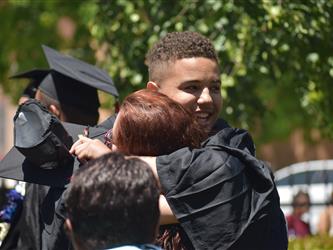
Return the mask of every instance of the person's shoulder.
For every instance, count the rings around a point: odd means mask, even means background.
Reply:
[[[252,137],[248,131],[244,129],[236,128],[229,126],[229,125],[225,120],[221,119],[219,119],[214,127],[216,132],[207,139],[204,143],[205,146],[210,145],[214,145],[214,144],[218,145],[221,144],[230,146],[235,148],[242,149],[247,149],[254,157],[255,153],[255,146]]]
[[[99,128],[110,129],[113,127],[116,117],[116,114],[109,116],[107,119],[95,126],[95,127]]]
[[[230,128],[230,126],[224,119],[220,118],[219,118],[214,125],[211,131],[211,134],[214,134],[226,128]]]

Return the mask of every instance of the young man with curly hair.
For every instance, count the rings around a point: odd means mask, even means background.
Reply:
[[[203,148],[197,149],[183,148],[168,155],[149,158],[145,158],[152,168],[160,182],[165,202],[160,203],[161,213],[161,222],[167,224],[179,222],[186,233],[194,249],[274,249],[278,250],[287,249],[288,244],[285,220],[280,207],[279,198],[271,171],[267,165],[255,158],[255,148],[250,135],[244,130],[232,128],[222,119],[218,119],[222,104],[220,74],[218,58],[211,42],[200,34],[193,32],[173,32],[168,34],[157,43],[148,53],[147,60],[149,71],[149,80],[147,88],[161,92],[181,104],[195,116],[202,129],[210,133],[210,137],[202,143]],[[87,140],[83,138],[75,144],[70,152],[75,153],[77,144],[86,148],[86,153],[79,156],[83,159],[91,159],[110,151],[108,148],[96,147],[96,141]]]

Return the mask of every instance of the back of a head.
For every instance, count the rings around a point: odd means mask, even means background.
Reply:
[[[309,207],[311,202],[310,199],[310,197],[308,193],[301,190],[294,195],[292,202],[292,206],[294,210],[300,208]]]
[[[153,81],[160,81],[159,77],[163,68],[161,66],[179,59],[187,58],[200,57],[211,59],[218,62],[218,58],[215,50],[213,45],[209,39],[200,34],[196,32],[184,31],[186,32],[171,32],[169,33],[153,46],[147,54],[146,58],[146,62],[148,66],[149,75],[149,79]]]
[[[147,89],[143,89],[133,93],[126,97],[122,104],[117,118],[119,125],[114,128],[113,140],[119,151],[126,154],[137,155],[154,156],[168,154],[175,151],[180,148],[185,147],[198,148],[205,137],[204,133],[200,128],[193,116],[178,103],[161,93]]]
[[[115,153],[111,153],[94,160],[89,161],[84,167],[80,168],[73,178],[72,183],[66,195],[65,202],[68,212],[68,217],[71,222],[73,230],[75,243],[84,249],[104,249],[109,248],[115,245],[128,244],[139,244],[152,243],[155,237],[159,219],[159,207],[158,203],[160,191],[156,180],[153,173],[146,163],[137,158],[133,158],[125,159],[123,155]]]

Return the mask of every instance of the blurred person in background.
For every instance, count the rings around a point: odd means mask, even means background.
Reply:
[[[305,237],[306,236],[311,235],[310,226],[306,221],[304,221],[303,217],[309,210],[311,204],[309,194],[303,191],[299,191],[293,198],[292,205],[293,209],[292,213],[286,216],[287,223],[288,227],[288,234],[289,238],[301,237]]]
[[[332,192],[329,200],[327,206],[320,214],[319,220],[317,228],[320,235],[326,235],[333,236],[333,192]]]

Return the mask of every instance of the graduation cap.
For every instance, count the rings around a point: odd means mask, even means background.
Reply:
[[[0,177],[33,183],[51,186],[62,187],[69,183],[73,171],[79,167],[79,162],[73,156],[69,154],[69,150],[74,140],[88,128],[90,138],[98,138],[102,139],[107,129],[95,127],[90,128],[82,125],[60,122],[58,118],[51,113],[48,109],[35,99],[30,99],[19,106],[14,118],[14,146],[0,163]]]
[[[63,55],[53,49],[43,46],[44,52],[50,66],[49,70],[34,70],[16,75],[14,78],[29,78],[36,82],[40,90],[61,103],[70,104],[74,106],[86,108],[83,112],[92,107],[98,105],[97,88],[118,97],[118,93],[111,79],[107,73],[93,66],[68,56]],[[79,164],[76,159],[73,163],[69,163],[62,168],[44,169],[39,166],[34,166],[33,162],[28,160],[23,151],[20,152],[17,148],[13,147],[0,163],[0,177],[44,185],[55,186],[61,187],[68,183],[71,175],[74,170]],[[82,134],[86,126],[67,123],[63,123],[65,129],[71,137],[75,140],[78,134]],[[107,130],[104,128],[94,128],[89,128],[90,138],[102,137]],[[36,152],[42,152],[37,150]]]
[[[44,69],[36,69],[32,70],[24,72],[11,76],[10,79],[15,79],[26,78],[30,80],[29,84],[28,85],[23,92],[22,96],[28,96],[26,97],[34,98],[37,90],[41,81],[45,78],[45,76],[49,74],[50,70]]]
[[[62,168],[46,169],[35,165],[24,156],[16,147],[12,147],[12,148],[4,157],[0,162],[0,177],[14,180],[55,187],[63,187],[68,184],[73,173],[75,171],[79,168],[80,162],[76,158],[72,161],[61,167]],[[102,127],[87,127],[87,126],[70,123],[62,122],[63,127],[67,132],[69,136],[75,140],[79,134],[83,134],[83,131],[88,128],[89,130],[89,138],[95,138],[103,139],[107,129]]]
[[[42,70],[36,69],[13,76],[12,78],[29,78],[39,90],[48,96],[56,100],[61,104],[65,104],[86,110],[87,111],[94,110],[100,106],[97,93],[97,89],[104,91],[116,97],[119,95],[117,90],[110,76],[104,71],[94,66],[67,55],[64,55],[55,50],[44,45],[42,45],[43,50],[49,65],[50,69],[46,70]]]
[[[78,169],[81,163],[76,159],[72,162],[66,165],[61,168],[49,169],[44,169],[34,165],[26,159],[26,158],[17,148],[13,147],[4,157],[0,162],[0,177],[8,179],[13,179],[19,181],[55,187],[63,187],[67,185],[70,181],[70,179],[74,171]],[[67,123],[63,122],[63,125],[68,134],[73,138],[78,138],[78,135],[83,133],[83,130],[87,128],[86,126],[71,123]],[[102,139],[104,135],[107,130],[99,128],[89,127],[90,138],[98,138]]]

